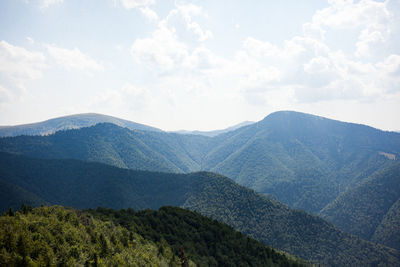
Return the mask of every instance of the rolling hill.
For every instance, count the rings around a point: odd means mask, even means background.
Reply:
[[[100,114],[92,113],[86,113],[84,114],[80,114],[72,115],[51,119],[41,122],[36,123],[12,126],[0,126],[0,137],[10,136],[29,135],[46,135],[54,133],[61,130],[75,129],[85,127],[89,127],[99,123],[112,123],[119,126],[128,128],[132,130],[161,131],[160,129],[126,120],[121,119],[114,117]]]
[[[288,207],[235,183],[230,179],[220,175],[204,172],[185,174],[160,173],[122,169],[98,163],[90,163],[73,160],[35,159],[0,152],[0,176],[2,181],[15,185],[50,203],[81,208],[88,208],[100,206],[117,209],[130,207],[136,209],[150,208],[155,209],[165,205],[185,207],[228,224],[238,230],[259,240],[264,243],[305,259],[328,266],[358,265],[360,266],[381,264],[394,266],[400,264],[400,252],[396,250],[369,242],[343,232],[318,217]],[[2,203],[2,210],[8,208],[8,203]],[[15,198],[11,203],[17,203]]]

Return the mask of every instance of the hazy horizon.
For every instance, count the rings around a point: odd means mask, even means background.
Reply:
[[[246,2],[238,1],[106,0],[6,0],[0,3],[0,125],[15,125],[39,122],[53,118],[82,113],[100,113],[171,131],[180,130],[195,130],[206,131],[223,129],[245,121],[259,121],[271,113],[282,110],[298,111],[342,121],[368,125],[383,130],[400,131],[400,0],[379,1],[311,0],[306,3],[292,0]]]
[[[38,121],[34,121],[22,124],[6,125],[0,125],[0,127],[9,127],[41,123],[49,120],[72,116],[83,115],[89,114],[102,115],[109,116],[133,122],[142,124],[146,126],[154,127],[166,132],[209,132],[223,130],[233,127],[239,126],[240,127],[244,127],[241,125],[245,124],[244,126],[248,124],[256,123],[262,120],[272,114],[278,112],[298,112],[300,111],[284,110],[275,111],[270,113],[258,120],[253,121],[247,120],[242,121],[232,124],[213,129],[189,129],[191,130],[185,129],[167,129],[159,128],[145,122],[140,122],[107,114],[104,114],[92,112],[75,114],[70,114],[57,117],[52,117],[44,120]],[[355,122],[338,120],[328,117],[324,117],[324,118],[338,121],[346,123],[352,123],[359,124],[361,123]],[[381,130],[385,131],[400,132],[399,130],[387,130],[374,127],[366,124],[362,124],[363,125],[372,127]],[[319,115],[308,113],[304,113],[311,115],[319,116]]]

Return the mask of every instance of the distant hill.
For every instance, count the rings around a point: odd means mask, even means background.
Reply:
[[[119,126],[128,128],[132,130],[138,130],[155,131],[160,132],[161,130],[156,128],[137,123],[131,121],[125,120],[110,116],[100,114],[92,113],[88,113],[84,114],[80,114],[72,115],[51,119],[41,122],[36,123],[13,126],[0,126],[0,137],[8,136],[29,135],[46,135],[55,133],[56,131],[74,129],[92,126],[99,123],[112,123]]]
[[[347,232],[356,234],[365,239],[370,240],[372,239],[378,242],[386,243],[385,239],[389,236],[399,236],[400,220],[399,222],[400,207],[398,203],[400,202],[400,163],[382,170],[378,171],[353,188],[349,189],[324,209],[321,211],[321,216]],[[400,249],[400,243],[389,244],[396,248]],[[385,232],[390,230],[390,234]]]
[[[201,135],[212,137],[216,136],[220,134],[228,132],[233,131],[242,127],[253,124],[255,122],[249,121],[245,121],[240,123],[224,129],[219,130],[207,131],[197,131],[199,130],[192,131],[182,130],[176,131],[172,131],[175,133],[182,134]]]
[[[24,136],[0,138],[0,151],[4,151],[24,154],[32,157],[47,158],[67,158],[101,162],[123,168],[181,173],[200,170],[200,163],[203,151],[208,147],[207,143],[209,138],[202,136],[190,136],[159,132],[145,131],[133,131],[108,123],[100,123],[95,126],[65,131],[60,131],[48,136]]]
[[[98,163],[90,163],[72,160],[54,160],[34,159],[0,152],[0,177],[3,182],[15,185],[52,204],[57,204],[79,208],[87,208],[101,206],[118,209],[131,207],[135,209],[151,208],[155,209],[165,205],[185,207],[224,222],[264,243],[285,251],[302,258],[328,266],[343,266],[347,265],[365,266],[382,264],[388,266],[400,265],[400,252],[396,250],[365,241],[357,237],[344,233],[325,221],[301,211],[296,211],[237,184],[223,176],[205,172],[186,174],[159,173],[122,169]],[[2,203],[2,210],[8,209],[8,203]],[[17,203],[17,199],[11,199],[9,203]]]

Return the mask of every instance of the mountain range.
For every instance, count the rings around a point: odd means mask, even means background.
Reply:
[[[363,125],[342,122],[308,114],[288,111],[282,111],[271,114],[260,121],[224,131],[216,135],[196,132],[182,134],[165,132],[145,125],[140,128],[133,122],[117,125],[111,121],[97,120],[98,124],[85,125],[82,121],[89,114],[75,115],[75,120],[81,122],[73,127],[65,127],[70,119],[63,123],[61,117],[57,124],[65,128],[46,127],[46,131],[40,132],[40,127],[33,127],[28,134],[37,136],[20,136],[0,138],[0,151],[46,159],[73,159],[103,163],[126,169],[166,172],[180,174],[202,171],[210,171],[230,177],[236,182],[254,190],[270,199],[274,199],[296,209],[301,209],[319,216],[333,223],[345,231],[396,249],[400,248],[398,236],[400,219],[399,180],[400,133],[387,132]],[[1,181],[1,190],[6,194],[10,192],[33,203],[54,203],[47,198],[43,199],[27,187],[19,186],[14,183]],[[278,246],[286,251],[290,250],[290,244]],[[238,224],[236,228],[250,234]],[[203,214],[214,217],[205,210],[201,210]],[[307,255],[307,259],[315,260],[314,256]],[[234,221],[225,221],[233,226]],[[222,216],[219,220],[227,220]],[[96,115],[99,119],[103,115]]]

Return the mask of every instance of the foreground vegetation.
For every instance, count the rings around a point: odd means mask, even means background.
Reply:
[[[21,210],[15,213],[10,210],[0,217],[0,266],[181,266],[183,261],[186,266],[305,266],[305,264],[267,247],[255,240],[244,236],[230,227],[192,212],[178,208],[166,207],[156,211],[149,210],[137,212],[131,209],[117,211],[109,209],[100,208],[96,210],[84,211],[69,209],[60,206],[44,207],[34,209],[23,206]]]
[[[125,265],[138,266],[158,266],[167,265],[178,266],[179,262],[178,258],[173,255],[170,247],[166,244],[156,244],[125,228],[114,224],[96,219],[84,212],[69,210],[59,206],[44,207],[31,210],[25,209],[14,214],[10,212],[0,217],[0,266],[121,266]]]

